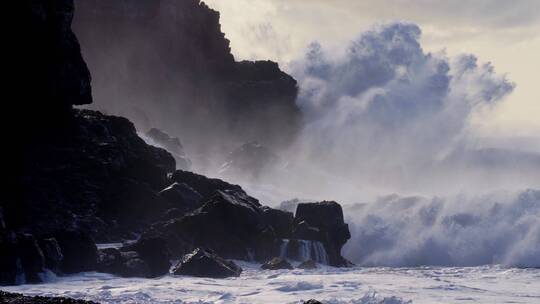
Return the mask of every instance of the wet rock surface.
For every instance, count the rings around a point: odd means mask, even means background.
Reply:
[[[72,0],[59,0],[50,2],[22,1],[21,22],[27,25],[21,33],[26,42],[13,45],[21,48],[20,55],[28,55],[32,64],[31,75],[20,83],[26,86],[22,97],[31,101],[15,112],[32,132],[17,129],[13,132],[17,139],[15,152],[21,151],[22,167],[6,173],[14,176],[16,195],[0,202],[0,285],[41,282],[41,273],[50,270],[59,275],[98,270],[124,276],[156,277],[168,273],[171,259],[178,258],[200,247],[211,251],[198,250],[201,256],[238,271],[223,258],[262,261],[278,255],[283,238],[292,238],[301,231],[319,230],[312,238],[323,243],[331,258],[330,263],[337,266],[342,265],[339,252],[347,237],[348,230],[338,203],[299,207],[297,215],[263,206],[257,199],[248,195],[241,187],[222,180],[176,169],[175,158],[167,150],[149,145],[137,135],[134,124],[127,119],[90,110],[73,109],[72,105],[91,104],[90,75],[81,55],[77,40],[70,27],[74,5]],[[187,58],[202,56],[216,61],[211,65],[181,66],[191,73],[209,73],[211,79],[205,79],[225,92],[239,104],[230,107],[236,114],[247,115],[264,125],[253,109],[266,110],[257,103],[282,98],[288,108],[296,93],[296,82],[271,62],[235,62],[219,29],[218,14],[197,1],[149,1],[143,0],[132,6],[146,5],[150,29],[155,17],[169,14],[168,9],[182,13],[181,22],[195,18],[195,24],[207,24],[210,28],[198,29],[187,38],[178,38],[183,43],[173,47]],[[142,18],[137,14],[125,16],[117,5],[124,2],[92,0],[77,2],[95,6],[98,19],[109,13],[114,18]],[[98,250],[95,242],[119,242],[138,239],[121,247]],[[153,133],[172,149],[180,154],[180,144],[173,138]],[[198,41],[188,50],[184,49],[189,41]],[[208,53],[198,55],[202,44]],[[24,73],[31,70],[25,64],[21,68]],[[108,3],[110,10],[102,10]],[[24,107],[32,107],[31,114]]]
[[[176,275],[185,275],[201,277],[221,278],[241,276],[242,268],[238,266],[232,261],[225,260],[210,250],[198,248],[196,248],[193,252],[186,254],[178,264],[173,268],[172,273]]]
[[[305,261],[296,266],[296,268],[309,270],[313,269],[317,269],[318,267],[317,263],[313,260],[310,259],[310,260]]]
[[[261,269],[268,270],[273,270],[286,269],[291,270],[295,268],[286,260],[286,259],[278,257],[276,257],[262,264]]]

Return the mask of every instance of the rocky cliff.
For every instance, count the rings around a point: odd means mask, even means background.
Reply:
[[[138,127],[145,131],[152,127],[157,127],[182,140],[191,154],[201,154],[205,157],[220,155],[245,142],[256,141],[276,148],[286,146],[294,137],[300,124],[300,114],[295,102],[297,91],[296,80],[280,70],[277,63],[269,61],[236,61],[230,51],[229,42],[221,31],[218,13],[198,0],[120,0],[116,1],[100,0],[78,0],[74,28],[81,41],[83,53],[93,73],[96,108],[123,115],[133,120]]]
[[[319,242],[329,257],[341,257],[340,248],[349,236],[340,207],[336,203],[316,205],[301,212],[303,218],[294,218],[292,214],[263,206],[258,200],[250,196],[239,186],[186,171],[175,170],[175,158],[166,150],[149,145],[138,136],[133,123],[122,117],[105,115],[97,111],[74,109],[73,106],[91,103],[90,74],[80,54],[77,40],[70,27],[74,7],[73,0],[39,1],[19,1],[20,20],[25,22],[20,33],[25,43],[9,44],[18,47],[22,71],[30,74],[24,80],[16,78],[20,86],[26,87],[16,114],[30,130],[15,128],[13,134],[20,140],[13,143],[21,152],[22,164],[13,171],[7,171],[16,184],[0,202],[0,285],[41,282],[45,268],[60,274],[99,270],[125,276],[155,277],[169,272],[171,258],[177,258],[199,247],[205,247],[227,258],[264,260],[278,253],[285,238],[292,238],[303,244],[312,241]],[[96,242],[124,242],[116,248],[98,249]],[[320,261],[338,266],[344,265],[343,260],[330,258]],[[179,141],[163,136],[164,140],[180,150]],[[224,56],[224,66],[231,60]],[[247,73],[244,77],[260,77]],[[326,221],[318,218],[330,216]]]

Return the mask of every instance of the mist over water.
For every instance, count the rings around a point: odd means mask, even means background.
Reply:
[[[374,26],[342,49],[327,50],[316,41],[310,45],[304,57],[289,65],[293,76],[299,81],[300,93],[297,102],[304,116],[305,124],[295,143],[286,151],[280,151],[284,159],[280,168],[270,168],[255,182],[236,176],[229,177],[245,185],[254,194],[271,203],[293,197],[310,200],[332,199],[344,204],[353,237],[344,248],[344,255],[360,265],[377,266],[459,265],[464,266],[499,264],[530,267],[540,265],[540,192],[531,189],[540,187],[540,154],[526,143],[510,145],[498,143],[496,133],[487,145],[475,130],[471,120],[486,115],[512,92],[515,86],[504,74],[497,73],[491,63],[480,63],[473,54],[450,58],[444,53],[426,53],[420,45],[421,29],[415,24],[398,22]]]
[[[448,57],[444,51],[429,54],[421,46],[421,28],[413,23],[399,22],[375,25],[340,48],[329,48],[318,42],[311,43],[302,57],[282,67],[298,81],[298,96],[294,105],[295,85],[270,63],[236,63],[228,48],[228,42],[219,30],[208,37],[198,32],[185,31],[198,19],[188,14],[171,17],[171,11],[152,4],[156,11],[134,6],[128,13],[112,11],[114,18],[109,18],[107,9],[96,15],[91,5],[79,5],[79,18],[75,18],[75,27],[94,78],[94,90],[98,109],[130,117],[142,135],[151,127],[156,127],[181,140],[196,172],[238,183],[264,204],[278,206],[283,200],[335,200],[343,204],[353,235],[344,251],[344,255],[360,265],[410,266],[427,264],[446,265],[474,265],[496,263],[525,266],[538,266],[539,194],[534,189],[540,189],[540,138],[503,138],[494,133],[487,139],[476,131],[473,121],[489,116],[493,108],[505,102],[517,85],[489,63],[481,62],[472,54]],[[269,162],[259,163],[258,154],[244,163],[246,153],[228,157],[230,151],[246,142],[259,142]],[[202,24],[219,25],[218,16],[210,12]],[[285,88],[292,91],[273,101],[273,94]],[[171,2],[180,10],[188,2]],[[148,21],[151,26],[136,22],[137,18]],[[252,81],[253,74],[260,78],[254,87]],[[230,82],[229,75],[236,75],[238,82]],[[193,40],[199,45],[185,49]],[[206,47],[208,41],[220,42]],[[114,35],[101,35],[105,32],[118,33]],[[240,161],[241,167],[235,167],[235,161]]]

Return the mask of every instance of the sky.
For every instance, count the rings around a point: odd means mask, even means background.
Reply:
[[[536,137],[540,130],[540,87],[537,74],[540,69],[540,0],[477,0],[473,1],[413,0],[308,0],[237,0],[233,1],[207,0],[209,6],[221,12],[222,29],[231,43],[232,51],[237,60],[271,59],[279,62],[283,69],[291,71],[291,64],[303,57],[309,44],[315,40],[328,49],[334,48],[338,51],[375,25],[398,21],[410,22],[418,25],[422,32],[420,40],[424,51],[452,57],[462,54],[474,54],[480,63],[490,62],[498,74],[506,75],[516,86],[512,93],[490,110],[478,113],[471,117],[471,125],[480,137],[506,137],[511,138]]]

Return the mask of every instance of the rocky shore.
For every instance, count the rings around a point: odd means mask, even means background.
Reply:
[[[341,254],[341,249],[350,236],[341,206],[335,202],[300,203],[294,213],[268,207],[244,191],[241,186],[176,168],[176,162],[184,156],[179,140],[155,129],[147,133],[164,148],[149,145],[138,135],[134,124],[125,118],[72,107],[92,103],[90,74],[81,55],[77,38],[70,27],[75,8],[72,0],[42,1],[20,1],[20,20],[25,21],[20,55],[28,55],[29,48],[38,55],[28,59],[33,65],[32,76],[26,80],[27,91],[21,93],[21,100],[34,109],[30,115],[25,107],[18,108],[14,114],[26,118],[25,125],[32,131],[15,130],[18,148],[22,151],[22,164],[14,176],[21,195],[0,202],[0,286],[43,282],[44,273],[48,271],[61,275],[90,271],[110,273],[120,276],[153,278],[168,274],[214,277],[220,278],[241,275],[242,270],[231,259],[255,261],[261,263],[277,259],[309,262],[303,267],[316,267],[317,263],[339,267],[351,265]],[[14,294],[0,293],[1,303],[88,303],[67,299],[32,298]],[[272,64],[264,63],[251,64],[242,63],[237,67],[243,71],[238,78],[258,83],[260,75],[250,70]],[[180,260],[175,266],[171,260]],[[294,82],[287,74],[287,81]],[[256,85],[249,90],[258,90]]]

